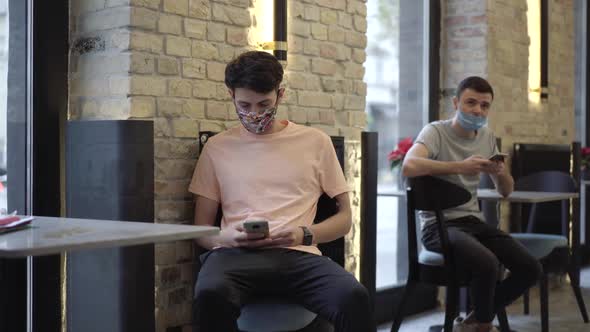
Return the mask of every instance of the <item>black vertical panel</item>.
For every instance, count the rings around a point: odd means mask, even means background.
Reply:
[[[61,208],[61,177],[60,170],[63,158],[60,151],[60,139],[66,116],[68,101],[68,63],[69,9],[68,0],[35,0],[33,4],[33,171],[33,215],[59,216]],[[61,266],[59,255],[33,257],[33,331],[58,331],[61,326]]]
[[[540,60],[541,64],[540,73],[541,95],[540,93],[541,98],[548,98],[548,64],[549,28],[548,30],[549,22],[549,17],[548,0],[540,0],[541,2],[540,6],[541,22],[541,39],[540,43],[541,51],[541,58]]]
[[[377,183],[378,161],[378,132],[363,132],[361,136],[361,193],[360,212],[361,216],[360,227],[361,232],[360,275],[360,281],[367,289],[374,306],[374,299],[376,291],[376,258],[377,206]]]
[[[27,2],[23,0],[8,0],[8,7],[9,13],[8,20],[9,33],[8,38],[7,106],[7,152],[7,195],[8,211],[16,210],[22,213],[27,212],[26,199],[27,180],[26,175],[27,155],[26,146],[27,142],[26,138],[27,66]],[[26,259],[0,259],[0,331],[10,331],[19,332],[26,330]]]
[[[274,42],[281,42],[280,44],[286,44],[287,40],[287,0],[274,0]],[[287,60],[287,50],[279,47],[274,52],[275,57],[280,60]]]
[[[147,222],[154,222],[154,159],[153,126],[152,121],[113,120],[109,121],[76,121],[67,123],[66,205],[68,217]],[[155,327],[154,317],[154,254],[153,245],[138,246],[81,251],[68,254],[67,297],[67,326],[69,331],[99,332],[153,331]]]

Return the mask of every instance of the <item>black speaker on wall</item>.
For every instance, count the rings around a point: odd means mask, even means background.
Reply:
[[[67,124],[66,155],[66,211],[67,217],[154,223],[154,154],[153,123],[149,121],[123,120],[102,121],[72,121]],[[67,255],[66,307],[67,331],[103,332],[154,331],[154,245],[142,245],[129,247],[90,250],[71,253]]]

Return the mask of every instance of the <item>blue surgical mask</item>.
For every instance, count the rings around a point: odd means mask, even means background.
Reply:
[[[463,129],[468,130],[472,130],[476,131],[484,127],[487,123],[487,117],[474,116],[475,115],[457,110],[458,113],[457,118],[459,124]]]

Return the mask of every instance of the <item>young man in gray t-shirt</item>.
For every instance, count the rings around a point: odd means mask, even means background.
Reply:
[[[520,244],[507,234],[490,225],[486,224],[477,202],[477,189],[481,173],[486,173],[490,175],[499,193],[506,197],[513,191],[514,181],[503,161],[492,161],[488,158],[498,152],[494,135],[486,125],[494,96],[492,87],[485,79],[478,77],[468,77],[459,84],[453,102],[456,113],[452,119],[434,122],[425,126],[406,156],[402,167],[403,175],[409,177],[428,175],[436,176],[457,184],[470,192],[473,198],[466,204],[444,211],[449,237],[459,272],[472,275],[470,287],[474,301],[474,310],[464,319],[456,319],[454,331],[469,331],[480,332],[497,331],[491,323],[497,311],[512,302],[539,279],[542,269],[540,263]],[[422,211],[419,215],[422,222],[422,242],[428,250],[441,252],[439,236],[432,214]],[[498,283],[498,270],[501,262],[510,272],[510,276]]]

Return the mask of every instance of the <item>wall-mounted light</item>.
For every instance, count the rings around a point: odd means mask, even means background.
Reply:
[[[277,59],[287,61],[287,0],[267,0],[265,1],[259,1],[255,9],[255,15],[256,19],[254,28],[255,40],[256,45],[264,50],[272,51]]]
[[[529,49],[529,100],[537,102],[548,97],[548,8],[548,4],[547,0],[527,0],[527,4],[528,10],[527,15],[528,35],[530,40]]]

